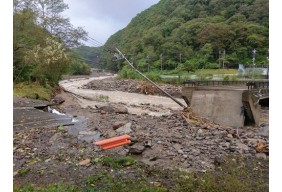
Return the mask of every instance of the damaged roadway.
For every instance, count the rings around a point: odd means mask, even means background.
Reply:
[[[268,108],[263,108],[261,113],[262,123],[257,127],[247,127],[236,129],[215,124],[208,121],[188,122],[181,108],[143,102],[136,104],[130,104],[123,102],[111,102],[110,98],[103,101],[99,98],[88,100],[75,94],[63,91],[58,95],[66,101],[60,105],[52,106],[62,113],[66,114],[68,120],[79,119],[81,124],[77,127],[61,121],[61,126],[54,124],[48,128],[43,128],[39,125],[25,129],[19,126],[18,117],[15,113],[18,109],[14,109],[14,179],[14,183],[21,185],[27,183],[48,184],[59,180],[76,183],[100,169],[94,161],[107,155],[123,156],[131,156],[147,165],[161,167],[165,169],[180,169],[186,171],[205,171],[214,170],[217,163],[226,155],[234,155],[250,157],[265,162],[264,165],[268,166],[269,129],[268,118]],[[92,143],[96,141],[126,134],[131,136],[131,144],[105,151]],[[78,89],[84,89],[92,87],[83,82]],[[117,81],[112,91],[117,91],[121,87]],[[179,90],[179,87],[170,86],[167,90]],[[105,83],[99,89],[109,90]],[[19,100],[14,100],[14,107],[18,107]],[[86,165],[80,162],[90,159]],[[131,113],[130,108],[140,109],[135,111]],[[141,95],[145,90],[137,89]],[[23,169],[27,172],[22,176]],[[108,86],[114,85],[108,82]],[[136,82],[129,80],[132,84]],[[113,77],[112,81],[116,81]]]

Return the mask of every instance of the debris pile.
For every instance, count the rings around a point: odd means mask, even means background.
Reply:
[[[215,125],[215,123],[207,119],[200,116],[194,112],[193,111],[191,107],[188,107],[184,108],[184,109],[182,113],[183,118],[185,119],[188,124],[209,124],[211,127],[211,125]]]
[[[150,82],[142,81],[137,88],[137,90],[140,94],[141,93],[148,95],[155,95],[158,91],[158,89],[154,86],[149,83]]]
[[[114,91],[120,91],[132,93],[139,93],[149,95],[155,95],[166,96],[161,92],[154,86],[148,82],[147,81],[143,81],[130,79],[131,80],[125,79],[121,79],[121,80],[113,78],[106,78],[108,79],[98,80],[94,80],[87,84],[82,87],[82,88],[87,89],[99,90]],[[181,87],[179,86],[164,84],[160,84],[159,86],[165,91],[171,95],[180,98],[182,94],[182,92]]]

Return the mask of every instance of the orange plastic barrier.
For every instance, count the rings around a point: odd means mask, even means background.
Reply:
[[[117,147],[123,145],[131,143],[130,136],[128,135],[124,135],[116,137],[115,137],[108,139],[107,139],[93,143],[100,146],[105,150]]]

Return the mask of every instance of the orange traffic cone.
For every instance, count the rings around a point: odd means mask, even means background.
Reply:
[[[130,136],[128,135],[124,135],[116,137],[115,137],[108,139],[107,139],[93,143],[100,146],[105,150],[117,147],[123,145],[131,143]]]

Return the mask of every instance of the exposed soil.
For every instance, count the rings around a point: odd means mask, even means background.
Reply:
[[[106,102],[104,107],[81,106],[79,98],[63,91],[59,95],[66,101],[62,104],[57,106],[57,110],[73,117],[85,117],[83,130],[69,126],[44,129],[37,128],[14,131],[14,185],[21,185],[30,184],[45,185],[59,181],[82,185],[85,178],[103,171],[113,171],[113,175],[120,176],[119,171],[99,163],[99,160],[106,156],[129,156],[133,157],[148,170],[157,167],[167,170],[202,171],[212,171],[225,155],[242,156],[255,159],[268,171],[268,151],[269,139],[268,108],[262,108],[262,124],[258,127],[247,127],[236,129],[211,123],[205,120],[201,121],[187,122],[183,110],[172,110],[170,115],[155,116],[131,114],[117,110]],[[152,90],[143,82],[138,82],[134,80],[118,80],[111,78],[103,80],[96,80],[82,87],[100,90],[115,90],[147,94],[161,94],[154,89]],[[125,134],[131,135],[132,144],[103,151],[99,146],[92,144],[97,140],[109,138]],[[180,97],[181,93],[181,87],[169,85],[163,85],[170,94]],[[131,173],[129,177],[140,177],[140,173],[136,172],[137,164],[126,168],[124,175]],[[167,188],[171,186],[167,177],[159,178]],[[93,138],[98,133],[100,134],[100,138]],[[148,108],[156,108],[156,106],[147,105]],[[269,177],[266,171],[266,183]],[[145,176],[153,180],[150,176]]]

